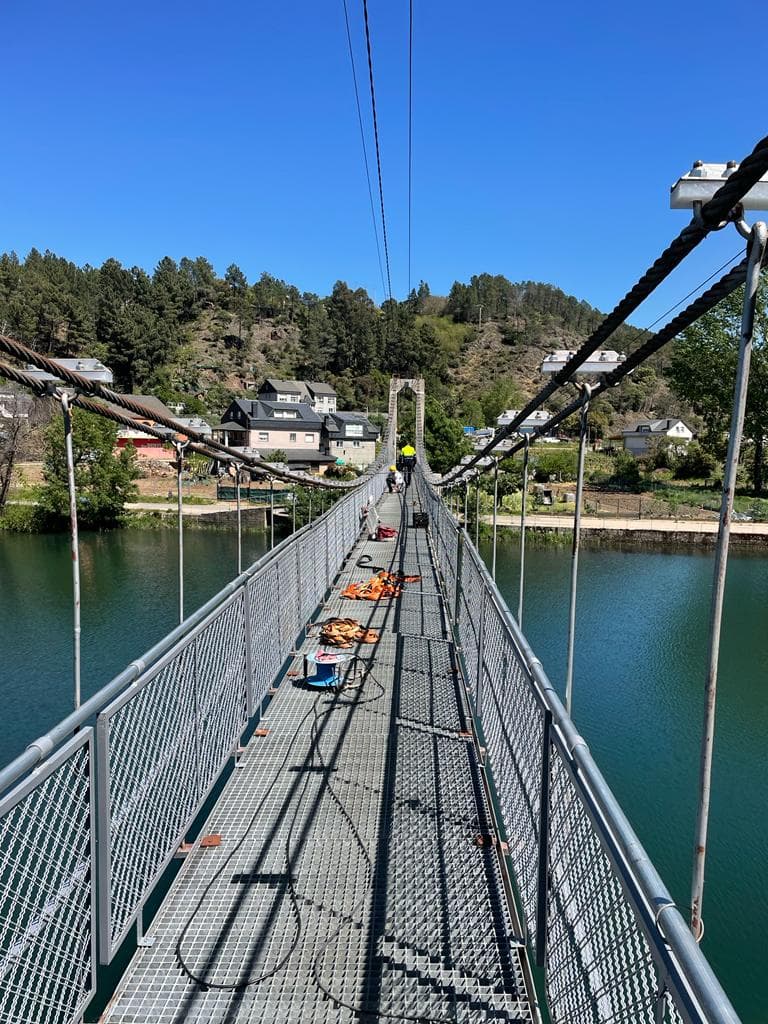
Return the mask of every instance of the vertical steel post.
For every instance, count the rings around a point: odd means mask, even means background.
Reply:
[[[294,485],[292,495],[292,533],[296,533],[296,513],[297,491],[297,487]]]
[[[174,444],[177,456],[177,509],[178,531],[178,568],[179,590],[179,622],[184,622],[184,563],[183,530],[182,478],[183,468],[183,455],[187,442],[176,442]]]
[[[530,444],[530,436],[526,433],[524,437],[523,472],[520,530],[520,557],[519,576],[518,625],[522,630],[525,576],[525,557],[526,521]]]
[[[243,586],[244,649],[245,653],[246,685],[246,714],[249,721],[254,713],[254,674],[253,670],[254,654],[252,644],[253,639],[252,630],[250,581]]]
[[[272,477],[270,477],[270,550],[274,549],[274,486]]]
[[[575,504],[570,585],[568,638],[566,678],[566,708],[570,716],[572,712],[572,698],[577,586],[578,580],[578,568],[580,545],[581,517],[585,455],[588,433],[588,416],[591,393],[591,386],[587,383],[580,385],[582,392],[582,404],[580,416],[580,436],[578,458],[576,499]]]
[[[308,501],[309,505],[308,512],[308,522],[311,526],[312,520],[312,491],[310,487],[309,492]]]
[[[236,472],[236,497],[237,519],[237,571],[238,577],[242,572],[242,528],[241,505],[241,478],[240,467],[237,463],[235,466]]]
[[[757,294],[762,263],[765,257],[768,232],[765,222],[757,222],[751,229],[748,246],[748,266],[745,284],[738,360],[731,423],[724,474],[718,535],[715,557],[713,590],[711,599],[707,678],[705,688],[705,709],[700,758],[699,798],[695,837],[691,905],[691,930],[698,941],[702,933],[702,905],[711,784],[719,652],[731,522],[747,395]]]
[[[475,714],[482,721],[484,681],[485,626],[486,618],[486,601],[487,595],[485,590],[481,599],[480,616],[478,629],[477,650],[477,667],[475,697]]]
[[[493,493],[492,550],[492,578],[495,583],[496,577],[497,551],[497,516],[498,494],[499,460],[497,456],[494,461],[494,484]]]
[[[536,965],[543,968],[545,962],[547,931],[547,908],[549,869],[549,821],[550,799],[550,767],[552,711],[544,708],[541,773],[539,827],[537,895],[536,932]]]
[[[480,510],[480,482],[481,474],[478,472],[476,479],[476,490],[475,513],[475,548],[479,549],[479,532]]]
[[[75,710],[79,709],[81,702],[81,597],[77,501],[72,434],[72,422],[70,406],[70,396],[62,391],[57,396],[61,404],[64,424],[65,449],[69,498],[71,555],[73,587],[73,672],[74,706]]]
[[[296,551],[296,571],[297,593],[297,635],[302,632],[306,624],[303,617],[302,571],[301,562],[301,549],[299,545],[295,545]]]
[[[456,572],[456,588],[454,608],[454,623],[457,630],[460,616],[460,609],[462,578],[463,554],[466,530],[462,529],[457,532]]]
[[[465,480],[464,487],[464,503],[463,524],[463,529],[466,531],[468,527],[468,494],[469,480]]]

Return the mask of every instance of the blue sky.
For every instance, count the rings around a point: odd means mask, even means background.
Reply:
[[[5,0],[0,9],[4,80],[0,124],[5,157],[0,164],[0,249],[25,253],[33,246],[96,265],[110,256],[151,269],[162,256],[206,255],[220,273],[233,261],[253,280],[265,269],[307,290],[326,293],[340,277],[382,299],[352,88],[341,0],[267,3],[136,0],[128,6],[82,0],[73,4]],[[730,28],[723,5],[705,0],[696,5],[593,3],[528,3],[415,0],[413,275],[444,295],[453,281],[484,271],[553,283],[603,309],[610,309],[686,221],[685,213],[668,210],[668,187],[695,160],[741,159],[767,130],[759,92],[747,82],[762,66],[746,25],[758,26],[765,13],[757,3],[743,2]],[[407,292],[407,0],[369,0],[394,293],[402,298]],[[633,319],[647,324],[742,247],[732,229],[709,241]],[[367,126],[370,118],[360,0],[349,0]]]

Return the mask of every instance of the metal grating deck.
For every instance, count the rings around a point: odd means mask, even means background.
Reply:
[[[102,1020],[111,1024],[226,1024],[282,1021],[345,1024],[356,1020],[535,1021],[526,986],[525,951],[514,937],[495,846],[485,840],[491,829],[476,750],[467,733],[468,713],[425,531],[404,529],[397,543],[358,542],[336,586],[368,577],[355,563],[366,554],[374,565],[424,575],[399,600],[382,605],[340,599],[336,588],[318,617],[354,617],[382,632],[378,645],[361,647],[352,687],[337,694],[311,692],[298,675],[285,677],[261,724],[269,735],[252,739],[208,820],[203,833],[221,833],[222,845],[190,853],[149,930],[155,944],[138,950]],[[400,498],[386,495],[378,507],[383,522],[402,527]],[[195,983],[180,967],[177,945],[187,966],[203,983]],[[310,635],[293,667],[318,644]],[[242,985],[238,991],[216,989],[216,985]]]

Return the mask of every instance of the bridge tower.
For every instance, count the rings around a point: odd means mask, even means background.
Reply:
[[[425,383],[423,378],[397,378],[393,377],[390,381],[389,408],[389,435],[393,454],[397,449],[397,402],[399,393],[408,388],[414,393],[416,405],[416,431],[415,446],[420,458],[423,458],[425,409]]]

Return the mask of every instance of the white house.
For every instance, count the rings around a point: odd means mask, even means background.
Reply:
[[[307,404],[321,416],[337,412],[337,394],[331,386],[323,382],[303,381],[285,381],[272,378],[267,378],[259,389],[258,394],[261,400],[269,402],[277,402],[289,404]]]
[[[680,445],[687,446],[694,436],[693,431],[680,419],[668,418],[664,419],[639,421],[634,427],[623,430],[624,448],[635,456],[641,456],[648,453],[654,441],[660,439],[668,439]]]
[[[379,430],[371,424],[362,413],[352,412],[338,412],[325,416],[324,433],[328,454],[335,459],[343,458],[346,464],[362,469],[374,462],[376,455],[376,441],[379,435]]]

